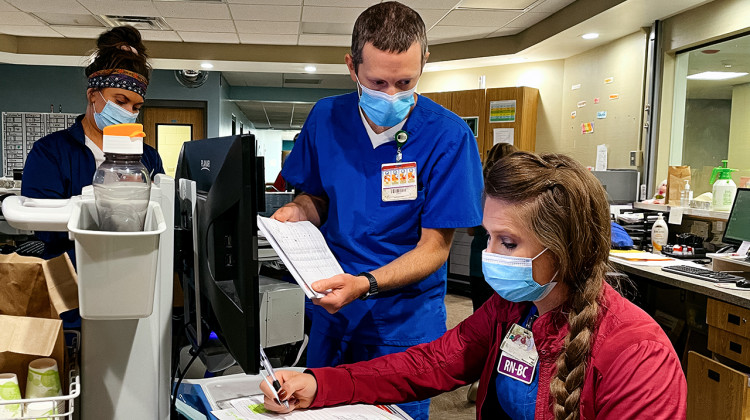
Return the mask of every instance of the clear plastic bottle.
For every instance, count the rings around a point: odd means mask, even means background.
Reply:
[[[105,160],[96,171],[93,181],[94,193],[99,222],[99,229],[103,231],[132,232],[143,230],[150,194],[151,181],[148,171],[141,162],[141,156],[143,152],[143,133],[141,124],[121,124],[104,127],[103,150],[105,154]]]
[[[663,217],[663,213],[658,213],[658,217],[652,227],[651,236],[652,244],[654,253],[660,253],[665,245],[667,245],[668,233],[668,227],[666,222]]]

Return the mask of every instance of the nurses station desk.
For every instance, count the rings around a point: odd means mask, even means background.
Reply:
[[[686,332],[671,334],[667,331],[681,360],[686,374],[688,386],[688,419],[741,419],[750,418],[750,318],[750,289],[740,288],[732,284],[719,285],[702,280],[662,271],[661,267],[639,265],[611,258],[610,262],[615,269],[627,275],[634,282],[637,289],[634,300],[653,316],[655,311],[665,311],[684,322]],[[722,257],[713,259],[712,265],[715,271],[742,271],[738,275],[750,278],[750,262]]]

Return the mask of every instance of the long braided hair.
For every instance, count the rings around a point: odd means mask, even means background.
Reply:
[[[569,287],[569,296],[563,307],[568,313],[569,331],[564,340],[563,349],[556,362],[557,371],[549,386],[554,405],[553,409],[556,420],[580,418],[579,405],[586,367],[591,353],[593,335],[599,311],[599,300],[608,266],[610,239],[609,207],[604,189],[596,178],[578,162],[568,156],[555,154],[538,155],[526,152],[517,152],[497,162],[485,176],[485,196],[513,203],[523,204],[524,217],[539,241],[553,254],[559,270],[558,281],[564,282]]]

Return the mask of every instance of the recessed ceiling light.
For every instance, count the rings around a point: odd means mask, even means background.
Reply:
[[[591,39],[595,39],[599,37],[599,34],[597,33],[587,33],[580,36],[584,39],[590,40]]]
[[[213,64],[206,62],[202,63],[201,64],[201,68],[206,69],[211,69],[215,66]]]
[[[316,66],[312,65],[306,65],[304,69],[306,71],[304,72],[312,73],[316,72],[317,69]]]
[[[694,80],[724,80],[729,79],[736,78],[748,75],[748,72],[720,72],[708,71],[687,76],[687,79]]]

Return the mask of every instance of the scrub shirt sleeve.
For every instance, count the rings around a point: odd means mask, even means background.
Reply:
[[[449,147],[437,160],[437,164],[433,167],[428,178],[423,181],[425,192],[425,203],[422,218],[422,228],[448,228],[471,227],[480,225],[482,220],[481,203],[481,195],[483,186],[482,169],[476,141],[468,128],[456,134],[462,137],[453,147]]]
[[[163,162],[158,153],[155,149],[149,146],[144,144],[144,152],[141,160],[145,167],[147,168],[152,179],[152,181],[156,174],[164,174]]]
[[[64,161],[62,156],[59,156],[60,152],[52,149],[47,142],[36,142],[33,146],[27,157],[23,172],[21,188],[21,194],[26,197],[32,198],[65,199],[69,198],[68,192],[65,187],[66,183],[70,186],[70,180],[65,178],[60,170],[60,162]]]
[[[324,196],[325,192],[321,181],[317,146],[316,129],[315,130],[317,114],[314,107],[310,115],[298,137],[296,142],[281,171],[281,176],[285,179],[287,183],[308,194],[320,197]]]

